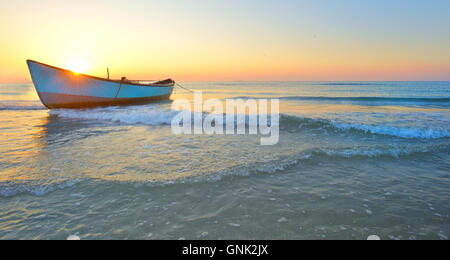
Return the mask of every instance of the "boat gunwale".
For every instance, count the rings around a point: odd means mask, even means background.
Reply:
[[[81,73],[79,73],[66,69],[65,69],[50,65],[44,63],[29,59],[27,59],[27,62],[31,62],[45,66],[54,69],[61,71],[66,72],[74,73],[80,76],[81,76],[98,80],[103,81],[130,85],[148,87],[173,87],[175,83],[172,79],[172,83],[164,84],[153,84],[155,83],[146,84],[134,83],[129,81],[115,80],[108,79],[94,76]]]

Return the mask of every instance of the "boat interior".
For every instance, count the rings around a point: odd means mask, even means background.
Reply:
[[[158,81],[154,80],[130,80],[125,77],[122,77],[120,81],[123,82],[127,82],[132,84],[149,85],[164,85],[173,84],[176,82],[170,78],[168,79]]]

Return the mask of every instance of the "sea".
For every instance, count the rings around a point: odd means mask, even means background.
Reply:
[[[164,240],[243,239],[321,239],[347,239],[364,240],[373,234],[384,240],[449,240],[450,230],[450,82],[180,82],[186,89],[202,91],[204,99],[279,99],[279,143],[263,147],[260,142],[261,136],[246,134],[201,135],[172,133],[171,120],[180,112],[172,109],[172,100],[144,105],[83,109],[47,109],[41,104],[32,84],[0,84],[0,239],[65,239],[73,234],[83,240],[108,239],[160,239]],[[177,87],[171,99],[192,99],[192,93]]]

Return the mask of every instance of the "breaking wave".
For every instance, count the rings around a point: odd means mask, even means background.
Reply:
[[[104,108],[80,110],[70,109],[63,109],[51,110],[50,114],[64,118],[68,118],[90,120],[110,121],[119,123],[128,124],[162,125],[170,125],[173,118],[179,111],[163,110],[152,108],[143,109],[146,107],[134,107],[124,108],[112,107],[110,108]]]
[[[317,147],[305,150],[279,158],[258,162],[254,162],[230,167],[223,170],[216,171],[212,170],[206,174],[195,174],[184,176],[177,175],[174,179],[168,178],[161,180],[150,178],[147,180],[142,178],[130,179],[125,181],[98,179],[89,177],[81,178],[78,175],[75,179],[68,176],[57,181],[51,179],[25,183],[0,182],[0,197],[12,197],[20,194],[25,193],[40,197],[52,192],[70,188],[83,182],[82,186],[87,186],[91,182],[105,181],[108,183],[128,183],[153,186],[161,186],[187,183],[210,182],[217,182],[228,176],[248,176],[254,174],[262,173],[273,174],[304,163],[310,163],[314,165],[320,165],[332,159],[342,159],[351,160],[360,158],[361,159],[383,158],[406,159],[412,156],[422,156],[423,154],[436,153],[448,155],[450,152],[450,143],[442,143],[444,144],[383,146],[383,145],[370,146],[326,147]]]
[[[326,119],[305,118],[285,115],[281,117],[280,127],[295,127],[296,124],[299,129],[307,130],[310,129],[321,129],[345,132],[357,132],[367,134],[383,135],[403,138],[412,139],[434,139],[450,137],[450,133],[449,129],[439,128],[433,128],[429,127],[425,128],[395,126],[385,125],[375,125],[360,123],[349,123]]]
[[[356,122],[349,123],[344,121],[293,116],[282,114],[280,116],[280,129],[293,131],[312,130],[330,130],[336,132],[353,132],[374,135],[381,135],[397,137],[409,139],[431,139],[446,138],[450,137],[450,131],[446,128],[434,128],[424,124],[424,127],[403,126],[399,126],[384,124],[371,124]],[[50,114],[65,118],[81,119],[86,120],[91,120],[110,121],[124,124],[163,125],[171,125],[172,120],[180,111],[167,110],[154,107],[144,107],[114,108],[104,108],[85,110],[69,110],[64,109],[56,110],[51,110]],[[249,125],[249,119],[246,115],[246,124]],[[207,116],[204,113],[203,117]]]

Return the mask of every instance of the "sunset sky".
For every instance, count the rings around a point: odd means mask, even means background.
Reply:
[[[124,77],[140,79],[160,79],[170,77],[180,81],[271,80],[439,80],[450,80],[450,1],[446,0],[281,0],[192,0],[64,1],[42,0],[38,1],[20,0],[0,0],[0,82],[31,82],[25,60],[30,59],[99,76],[106,76],[106,67],[110,67],[112,78]]]

